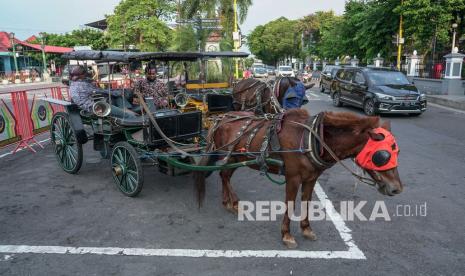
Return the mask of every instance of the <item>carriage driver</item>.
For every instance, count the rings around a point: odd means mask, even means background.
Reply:
[[[90,112],[92,112],[92,108],[94,103],[92,96],[95,93],[108,94],[108,91],[99,88],[92,84],[92,83],[88,78],[88,74],[86,69],[82,66],[78,65],[73,68],[70,73],[71,81],[69,90],[73,102],[79,106],[83,110]],[[114,117],[123,118],[135,118],[138,114],[128,109],[133,106],[121,95],[112,95],[115,100],[112,102],[110,115]]]
[[[169,107],[168,91],[167,87],[161,80],[157,79],[157,70],[155,64],[151,63],[148,63],[145,69],[146,78],[140,80],[135,83],[134,87],[135,91],[140,93],[145,97],[143,98],[149,97],[153,97],[155,106],[158,109],[165,109]]]

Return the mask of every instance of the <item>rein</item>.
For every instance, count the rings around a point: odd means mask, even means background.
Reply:
[[[323,147],[330,155],[333,159],[349,172],[352,176],[361,182],[367,184],[371,186],[376,186],[377,182],[374,180],[370,178],[365,177],[355,172],[349,167],[340,160],[331,148],[327,145],[316,131],[312,128],[304,124],[297,122],[293,121],[289,121],[292,123],[303,127],[309,131],[319,142]],[[307,149],[307,151],[311,151],[311,149]]]

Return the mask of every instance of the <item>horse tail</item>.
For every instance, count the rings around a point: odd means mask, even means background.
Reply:
[[[195,194],[199,208],[202,207],[205,197],[207,172],[203,171],[194,171],[193,174],[194,184]],[[217,155],[213,154],[209,155],[203,156],[198,164],[200,166],[210,166],[215,164],[218,159],[219,159]]]

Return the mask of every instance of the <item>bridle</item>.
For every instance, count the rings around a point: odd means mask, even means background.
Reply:
[[[309,131],[309,135],[308,142],[309,140],[308,148],[304,151],[310,154],[307,155],[312,163],[318,167],[324,169],[331,167],[335,164],[338,163],[345,169],[355,178],[359,181],[371,186],[375,186],[379,183],[377,181],[367,177],[361,175],[357,173],[339,159],[332,149],[326,144],[316,129],[318,129],[322,123],[322,121],[325,113],[321,112],[313,119],[311,126],[302,123],[291,121],[291,123],[298,125],[304,128]],[[323,160],[315,149],[316,147],[314,142],[316,139],[320,144],[328,153],[335,161],[335,163],[331,163]]]

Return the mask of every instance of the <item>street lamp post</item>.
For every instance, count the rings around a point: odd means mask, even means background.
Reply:
[[[404,43],[403,38],[403,16],[401,13],[400,17],[399,26],[399,30],[397,42],[398,46],[397,60],[397,69],[400,70],[401,70],[402,52],[402,44]],[[403,0],[401,0],[401,5],[403,5]]]
[[[41,48],[42,52],[43,68],[43,77],[45,80],[45,77],[47,73],[46,59],[45,52],[45,33],[41,32],[39,34],[41,38]]]
[[[450,52],[454,52],[455,46],[456,33],[456,29],[458,26],[458,24],[457,23],[453,23],[452,25],[453,31],[452,46],[452,51]]]
[[[233,2],[234,8],[234,32],[236,37],[233,38],[234,44],[234,48],[237,53],[239,46],[240,37],[238,33],[237,16],[237,0],[234,0],[234,4]],[[235,62],[235,78],[237,79],[239,78],[238,61],[236,57]]]
[[[15,35],[12,31],[9,35],[10,40],[13,52],[14,61],[16,76],[18,76],[19,75],[17,59],[16,52],[16,46],[14,41],[14,37]]]

